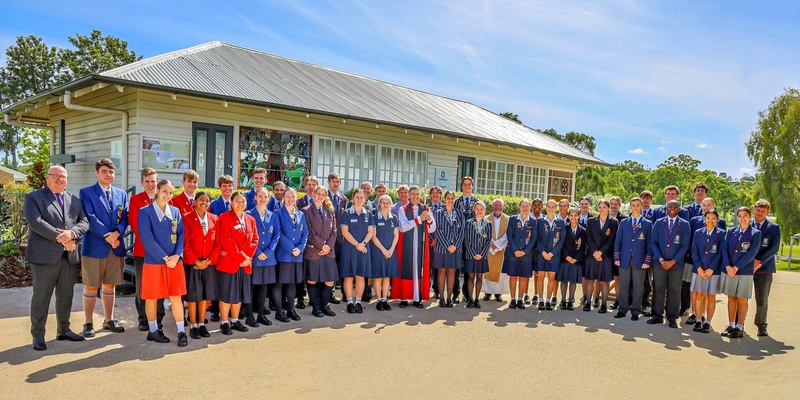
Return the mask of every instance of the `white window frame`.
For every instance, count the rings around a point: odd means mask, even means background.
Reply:
[[[480,194],[495,195],[502,195],[534,198],[538,197],[543,198],[547,195],[547,179],[550,171],[544,167],[534,165],[495,160],[494,159],[478,158],[476,162],[476,185],[475,192]]]

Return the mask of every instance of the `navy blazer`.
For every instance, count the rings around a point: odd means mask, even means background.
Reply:
[[[642,216],[649,220],[650,222],[654,222],[654,210],[653,210],[649,208],[644,208],[643,206],[642,212]]]
[[[285,206],[274,213],[277,217],[280,230],[280,235],[275,253],[276,260],[279,262],[303,262],[303,253],[307,246],[309,233],[305,215],[299,209],[295,208],[295,223],[292,222],[292,218]],[[293,256],[292,252],[294,248],[298,248],[301,252],[298,256]]]
[[[218,216],[220,216],[230,209],[226,207],[224,198],[221,196],[211,201],[209,208],[209,212]]]
[[[460,210],[462,214],[465,221],[474,218],[474,205],[477,203],[478,199],[473,195],[469,197],[469,205],[466,201],[466,197],[462,194],[454,203],[454,207]]]
[[[120,245],[113,249],[113,253],[117,256],[122,257],[127,253],[123,238],[128,226],[127,217],[128,200],[126,192],[121,189],[112,186],[112,203],[110,208],[102,188],[98,183],[81,189],[79,196],[89,222],[89,229],[83,239],[81,255],[96,258],[106,258],[112,249],[103,236],[108,233],[116,231],[120,233]]]
[[[533,253],[538,237],[538,225],[539,221],[530,214],[524,222],[519,214],[509,217],[506,235],[508,240],[508,251],[505,252],[506,257],[516,257],[514,253],[521,250],[527,254],[521,258],[529,262],[533,262]]]
[[[619,226],[619,221],[614,218],[608,217],[605,222],[601,231],[599,216],[588,219],[587,228],[587,237],[588,239],[587,254],[592,257],[595,251],[601,251],[603,258],[613,259],[614,247],[615,240]]]
[[[695,231],[693,236],[692,249],[694,263],[692,268],[695,274],[700,267],[707,269],[712,269],[714,275],[719,275],[721,271],[721,264],[726,234],[725,230],[718,227],[713,229],[710,236],[706,227],[701,227]]]
[[[653,211],[653,217],[652,221],[654,222],[662,218],[667,216],[668,214],[666,210],[666,205],[663,205]],[[688,210],[684,208],[680,208],[678,215],[681,218],[687,221],[691,220]]]
[[[644,265],[651,266],[653,258],[650,242],[653,223],[640,215],[638,224],[634,225],[635,218],[632,216],[620,222],[615,240],[614,247],[614,262],[620,262],[619,268],[628,268],[632,261],[634,269],[638,270],[642,270]]]
[[[751,225],[745,230],[741,232],[741,226],[735,228],[731,228],[726,234],[722,259],[722,268],[729,266],[738,268],[736,275],[753,275],[755,257],[760,248],[758,243],[761,243],[761,232]]]
[[[692,240],[692,244],[694,241],[694,235],[698,229],[705,229],[705,218],[703,215],[693,216],[690,222],[690,229]],[[685,257],[685,263],[688,264],[694,265],[694,252],[691,248],[687,253]],[[719,218],[716,226],[724,231],[722,232],[726,231],[726,222],[723,218]],[[696,272],[696,267],[692,269]]]
[[[280,237],[280,224],[278,216],[274,213],[267,209],[265,212],[265,220],[262,220],[257,208],[254,208],[246,212],[256,220],[256,228],[258,232],[259,243],[252,261],[252,266],[271,266],[277,264],[275,253]],[[264,253],[268,258],[265,260],[261,260],[257,257]]]
[[[28,249],[25,254],[25,260],[32,263],[49,265],[58,262],[64,251],[64,246],[55,240],[59,233],[56,229],[70,229],[75,233],[75,244],[80,243],[83,236],[90,226],[80,199],[65,191],[61,193],[65,208],[63,212],[53,192],[49,188],[45,187],[24,195],[24,216],[30,228],[28,238]],[[80,264],[80,253],[77,249],[69,253],[67,258],[71,264]]]
[[[449,254],[448,247],[455,246],[456,248],[455,253],[461,253],[465,238],[464,229],[466,222],[462,212],[457,208],[453,206],[452,219],[448,218],[446,207],[441,207],[432,213],[438,229],[431,235],[435,240],[435,245],[434,252],[440,254]]]
[[[138,223],[138,228],[145,251],[144,262],[150,264],[165,264],[163,258],[167,256],[178,255],[183,259],[184,241],[184,227],[180,211],[177,207],[166,205],[170,208],[172,215],[172,219],[164,218],[159,220],[156,211],[157,204],[153,203],[152,205],[143,207],[139,210]]]
[[[538,262],[540,267],[547,265],[559,265],[561,261],[561,257],[560,253],[564,243],[563,239],[564,235],[564,222],[556,216],[554,222],[553,229],[550,229],[549,223],[546,217],[542,219],[538,220],[537,243],[536,251],[538,256]],[[540,253],[544,251],[553,253],[553,258],[548,262]]]
[[[758,274],[776,273],[775,256],[779,249],[781,238],[781,233],[779,225],[768,220],[765,220],[761,227],[761,237],[759,249],[754,259],[761,261],[762,265],[755,273]],[[751,225],[755,226],[756,222],[751,220]]]
[[[664,217],[655,221],[652,230],[652,234],[651,247],[655,266],[662,267],[662,263],[658,259],[662,258],[667,261],[675,260],[676,262],[672,268],[682,269],[685,264],[685,257],[691,246],[691,233],[688,221],[680,217],[676,217],[672,230],[668,230],[668,217]]]
[[[579,224],[574,235],[573,235],[571,226],[567,225],[565,228],[565,233],[563,241],[563,246],[561,250],[561,255],[562,263],[567,263],[566,258],[568,256],[574,258],[576,261],[575,265],[582,265],[583,260],[586,253],[587,243],[587,232],[585,228]]]
[[[682,208],[687,211],[690,220],[695,217],[698,216],[702,216],[702,209],[701,205],[694,202],[690,203]]]

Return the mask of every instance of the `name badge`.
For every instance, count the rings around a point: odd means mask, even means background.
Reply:
[[[352,223],[356,223],[359,221],[356,219],[351,219],[350,222]]]
[[[377,226],[385,226],[385,223],[383,222],[379,222],[378,221]]]

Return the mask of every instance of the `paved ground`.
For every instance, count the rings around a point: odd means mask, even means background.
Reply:
[[[800,358],[796,348],[800,343],[800,312],[795,305],[800,282],[800,273],[779,273],[772,290],[769,338],[755,338],[755,328],[749,324],[745,339],[729,341],[716,334],[694,334],[688,326],[675,330],[663,326],[651,327],[642,321],[615,320],[611,314],[507,309],[507,303],[485,302],[482,310],[393,308],[390,312],[377,312],[371,304],[362,315],[348,315],[337,306],[337,317],[317,319],[301,309],[302,321],[264,327],[226,337],[214,329],[210,338],[190,341],[189,347],[180,349],[174,344],[175,328],[167,325],[165,332],[174,341],[166,346],[145,341],[145,335],[137,331],[131,297],[119,299],[116,313],[128,330],[121,334],[99,333],[97,337],[80,343],[56,342],[54,314],[48,319],[47,352],[32,351],[28,315],[31,289],[0,289],[0,325],[4,331],[0,343],[0,381],[3,398],[76,398],[86,396],[109,398],[218,398],[223,397],[270,398],[442,398],[487,399],[503,397],[592,398],[698,398],[702,399],[793,398],[800,396]],[[79,332],[83,317],[77,300],[73,312],[73,329]],[[712,325],[718,330],[724,329],[726,316],[721,311]]]

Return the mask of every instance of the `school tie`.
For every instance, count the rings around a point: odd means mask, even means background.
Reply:
[[[203,234],[206,235],[207,233],[207,225],[205,221],[202,221],[201,223],[201,227],[203,231]]]
[[[63,197],[62,193],[55,193],[56,199],[58,200],[62,213],[63,216],[64,214],[64,206]]]
[[[333,201],[334,209],[338,210],[338,208],[339,200],[338,195],[333,195]]]
[[[190,205],[193,209],[194,207],[194,203],[196,201],[192,198],[189,199],[190,203]]]
[[[670,232],[672,230],[674,225],[674,221],[673,219],[669,219],[669,228]]]
[[[226,211],[230,211],[231,209],[231,204],[229,202],[225,202],[226,210]]]
[[[755,224],[756,230],[757,228],[760,232],[761,228],[761,223],[757,223]]]
[[[109,209],[109,211],[113,210],[112,198],[112,194],[110,190],[109,191],[105,191],[105,193]]]

